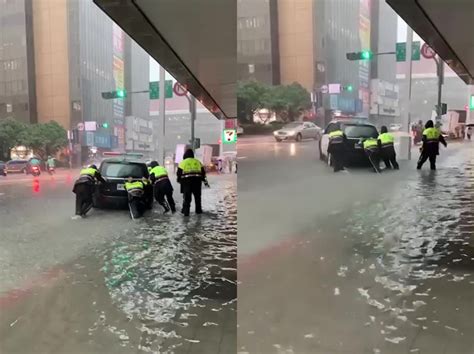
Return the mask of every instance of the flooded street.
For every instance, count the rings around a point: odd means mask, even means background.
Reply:
[[[1,353],[228,353],[236,350],[236,243],[237,233],[236,184],[235,176],[221,176],[210,176],[211,189],[203,191],[204,214],[186,219],[179,215],[161,215],[161,209],[156,204],[153,213],[136,222],[130,221],[127,211],[95,211],[86,220],[70,221],[74,198],[67,183],[61,182],[53,188],[47,182],[41,185],[41,197],[30,192],[30,185],[18,185],[4,192],[3,198],[28,197],[30,221],[21,227],[12,225],[4,235],[2,251],[2,291],[0,299],[1,312],[0,321]],[[40,217],[34,208],[41,204],[55,204],[56,214],[41,217],[49,222],[50,232],[43,231]],[[7,215],[22,208],[24,199],[17,198]],[[20,233],[21,228],[27,230],[32,239],[28,239]],[[175,192],[177,200],[181,202],[181,196]]]
[[[282,190],[278,175],[266,188],[282,214],[289,213],[298,222],[293,224],[293,230],[278,230],[279,221],[268,220],[276,231],[271,237],[270,228],[261,227],[257,230],[265,241],[250,243],[243,247],[245,254],[240,255],[240,227],[250,222],[239,212],[239,308],[238,353],[474,353],[472,310],[474,305],[474,151],[470,145],[454,145],[443,151],[437,171],[416,171],[410,162],[402,161],[400,172],[388,172],[378,176],[363,170],[349,170],[347,174],[335,176],[301,146],[293,156],[288,143],[288,155],[280,151],[277,168],[295,170],[291,191]],[[273,162],[266,153],[265,160],[255,156],[254,161],[269,167]],[[243,180],[256,180],[260,170],[256,169]],[[246,199],[239,194],[239,210],[246,207]],[[277,212],[272,206],[261,213]],[[311,175],[319,177],[309,185]],[[244,160],[241,170],[245,173]]]

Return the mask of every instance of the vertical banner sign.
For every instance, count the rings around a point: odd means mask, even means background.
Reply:
[[[124,63],[123,59],[124,55],[124,33],[121,28],[114,23],[112,32],[113,40],[113,76],[115,84],[115,90],[123,90],[125,85],[124,80]],[[113,102],[113,109],[114,121],[118,121],[122,122],[122,127],[124,122],[124,101],[120,99],[114,99]],[[118,148],[124,148],[125,142],[124,129],[118,129],[117,133],[118,141]]]
[[[124,89],[124,65],[123,61],[124,43],[124,36],[123,32],[119,26],[117,26],[114,22],[113,27],[113,75],[115,83],[115,90]],[[117,99],[113,101],[114,109],[114,117],[123,119],[124,115],[124,104],[123,100],[117,100]]]
[[[360,46],[361,50],[371,50],[370,35],[371,26],[370,21],[370,10],[371,0],[359,0],[359,30]],[[359,97],[362,101],[363,105],[362,114],[368,117],[370,106],[369,82],[370,60],[361,60],[359,63]]]

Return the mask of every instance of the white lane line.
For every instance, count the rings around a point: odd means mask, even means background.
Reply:
[[[246,156],[239,156],[238,155],[237,160],[245,159],[248,157]]]

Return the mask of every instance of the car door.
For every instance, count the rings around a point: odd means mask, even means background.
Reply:
[[[310,138],[312,138],[314,139],[318,137],[318,129],[316,125],[312,123],[308,123],[309,128]]]

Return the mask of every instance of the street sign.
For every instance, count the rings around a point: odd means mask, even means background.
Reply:
[[[85,131],[96,131],[97,129],[97,122],[95,121],[87,121],[83,123],[85,124],[84,125]]]
[[[421,53],[425,59],[431,59],[435,57],[436,56],[436,52],[426,43],[425,42],[421,48]]]
[[[406,61],[406,42],[399,42],[401,43],[396,43],[396,61],[398,62],[402,62]],[[420,59],[420,43],[419,41],[416,41],[412,42],[412,60],[415,61],[419,61]]]
[[[337,83],[332,83],[328,85],[328,92],[331,94],[339,94],[341,91],[341,84]]]
[[[80,122],[82,123],[78,123],[77,125],[77,129],[80,131],[83,131],[84,129],[84,123]]]
[[[174,93],[178,96],[186,96],[188,91],[186,85],[183,85],[177,82],[174,85],[173,89]]]
[[[160,95],[159,88],[159,81],[152,81],[154,82],[149,82],[149,93],[150,99],[159,99]],[[173,87],[172,80],[166,80],[165,83],[165,98],[172,98],[173,96]]]
[[[321,93],[326,94],[329,92],[329,87],[327,85],[323,85],[322,87],[321,85]]]
[[[236,143],[237,139],[237,133],[235,129],[225,129],[223,132],[223,143],[226,144],[231,144]]]

